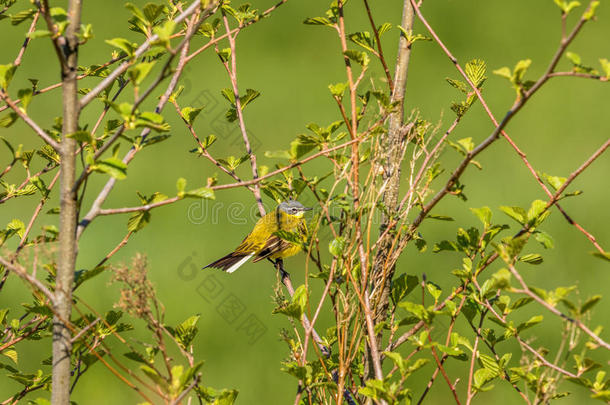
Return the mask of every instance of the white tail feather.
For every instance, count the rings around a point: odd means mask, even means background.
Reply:
[[[249,260],[255,253],[252,253],[247,256],[243,258],[225,271],[228,273],[231,273],[235,271],[241,266]]]

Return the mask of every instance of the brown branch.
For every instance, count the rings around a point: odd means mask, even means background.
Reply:
[[[45,296],[51,303],[55,303],[55,297],[51,291],[40,281],[28,273],[26,269],[19,265],[10,261],[5,259],[4,257],[0,256],[0,264],[9,270],[13,272],[26,281],[33,287],[37,290],[43,293]]]
[[[35,30],[40,13],[40,9],[34,16],[31,24],[29,28],[22,46],[19,51],[18,55],[12,64],[16,67],[20,66],[22,59],[27,47],[31,40],[32,39],[28,36]]]
[[[422,14],[415,0],[410,0],[418,17],[427,29],[437,43],[448,57],[476,94],[482,105],[496,128],[494,132],[497,136],[502,135],[515,150],[535,179],[549,197],[553,196],[551,192],[542,180],[528,160],[526,156],[504,130],[504,128],[508,122],[525,104],[550,78],[561,57],[569,45],[574,39],[588,20],[582,17],[568,36],[562,39],[557,50],[545,72],[535,83],[529,90],[522,92],[506,115],[502,122],[498,123],[478,88],[474,85],[457,60],[441,40]],[[588,232],[584,230],[581,226],[576,226],[593,244],[600,252],[605,252],[595,241]],[[567,219],[568,215],[559,204],[556,204],[557,208]],[[587,10],[591,8],[593,1],[590,1]]]
[[[394,84],[385,59],[383,52],[380,38],[378,30],[376,26],[373,18],[372,13],[367,0],[363,0],[367,14],[375,39],[377,47],[377,55],[382,65],[387,79],[390,92],[392,95],[394,92]]]
[[[109,61],[99,66],[87,74],[79,75],[76,80],[80,80],[93,75],[106,67],[111,65],[120,60],[126,56],[120,56]],[[40,90],[35,90],[32,95],[35,96],[39,95],[63,86],[63,82],[59,82],[54,84]],[[11,107],[7,106],[9,105],[0,106],[0,112],[1,112]],[[21,99],[12,100],[16,105],[20,103]]]
[[[194,25],[190,23],[189,30],[184,39],[180,45],[182,47],[179,60],[169,84],[156,106],[155,110],[156,114],[161,112],[175,89],[182,74],[186,63],[186,57],[188,53],[191,38],[196,33],[198,28],[208,16],[208,13],[204,13]],[[83,232],[90,222],[98,216],[101,206],[113,189],[116,182],[116,178],[111,178],[106,183],[94,201],[86,216],[81,220],[77,229],[77,239],[80,238]],[[124,164],[129,164],[139,150],[132,147],[127,153],[123,159]],[[150,128],[145,128],[140,134],[140,139],[144,141],[150,132]],[[214,10],[215,8],[209,9]]]
[[[230,68],[228,62],[223,60],[223,64],[229,76],[235,102],[235,108],[239,126],[246,151],[249,157],[253,179],[255,180],[259,177],[256,156],[252,150],[243,115],[243,109],[241,103],[237,79],[237,71],[236,52],[235,37],[230,34],[230,27],[225,13],[223,10],[223,20],[226,31],[228,35],[228,39],[231,53],[230,56]],[[252,191],[258,206],[261,217],[265,215],[265,211],[262,200],[259,183],[255,183]]]
[[[192,135],[199,146],[201,150],[201,154],[213,163],[217,167],[237,181],[240,182],[242,181],[236,174],[233,170],[228,169],[215,159],[203,145],[196,133],[192,125],[188,121],[186,117],[182,114],[181,109],[176,100],[174,99],[170,101],[174,106],[179,116],[180,116]]]
[[[72,312],[72,294],[77,251],[76,230],[78,214],[77,194],[72,189],[76,173],[76,159],[77,141],[69,136],[79,129],[80,106],[78,100],[78,84],[77,79],[79,35],[81,16],[82,0],[68,0],[68,24],[64,36],[53,39],[58,55],[63,81],[63,123],[60,155],[61,161],[59,198],[60,202],[58,263],[55,281],[55,291],[52,351],[52,389],[51,400],[53,404],[68,404],[70,399],[71,353],[72,349],[71,330],[64,321],[69,322]],[[50,20],[48,1],[44,0],[45,7],[44,14]],[[50,30],[54,32],[51,25]]]
[[[515,289],[513,292],[525,294],[537,302],[549,311],[567,321],[574,324],[593,339],[598,344],[608,350],[610,350],[610,344],[602,339],[592,331],[578,319],[572,318],[557,309],[545,301],[532,291],[529,288],[521,276],[512,263],[506,262],[511,272],[521,285],[522,290]]]
[[[105,89],[138,60],[142,56],[147,52],[152,43],[158,40],[158,35],[153,33],[143,44],[139,46],[130,60],[123,63],[111,73],[88,93],[80,99],[80,105],[82,109],[88,104],[100,93]],[[177,25],[196,12],[200,11],[201,4],[201,0],[194,0],[188,8],[173,20]],[[218,1],[213,1],[201,12],[205,19],[218,5]]]
[[[609,146],[609,140],[599,148],[582,164],[568,177],[560,189],[559,188],[544,210],[543,213],[554,204],[555,204],[562,192],[595,160],[600,157]],[[390,342],[385,350],[386,351],[392,351],[406,341],[424,326],[423,321],[420,321],[409,330],[403,334],[394,342]],[[465,289],[469,282],[459,287],[441,303],[435,307],[435,310],[440,310],[444,308],[447,302],[454,299]],[[482,267],[478,270],[477,275],[484,270],[490,265],[499,257],[498,253],[493,253],[486,261]],[[515,237],[525,234],[529,231],[529,226],[525,225],[515,235]]]
[[[549,77],[576,77],[597,80],[603,82],[609,82],[610,80],[607,78],[609,77],[593,74],[579,72],[567,71],[565,72],[553,72],[549,74]]]

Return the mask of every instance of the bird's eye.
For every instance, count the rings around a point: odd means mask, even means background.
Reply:
[[[296,214],[297,213],[297,209],[295,208],[293,208],[291,209],[292,213]]]

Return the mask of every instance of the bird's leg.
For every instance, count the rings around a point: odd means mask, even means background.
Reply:
[[[283,266],[283,260],[280,258],[276,259],[275,261],[269,258],[267,259],[273,263],[275,267],[280,273],[281,280],[284,285],[286,285],[286,280],[290,280],[290,276],[288,272],[286,272]]]

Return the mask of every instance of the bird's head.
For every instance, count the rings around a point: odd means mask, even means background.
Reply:
[[[298,217],[302,217],[305,211],[311,210],[313,208],[303,206],[300,202],[293,200],[288,200],[279,204],[278,208],[286,214]]]

